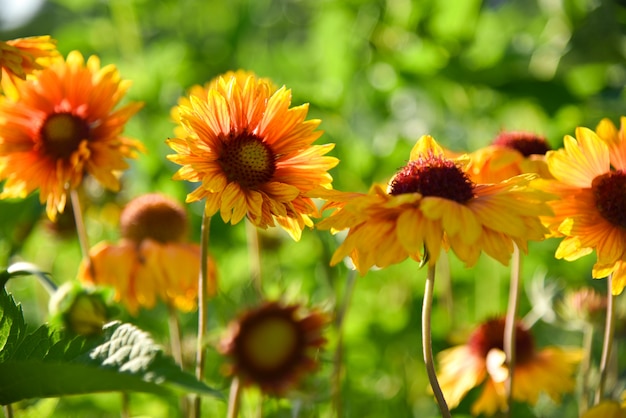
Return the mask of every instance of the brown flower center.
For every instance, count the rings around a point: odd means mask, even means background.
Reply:
[[[130,239],[137,243],[149,238],[162,243],[182,241],[185,238],[187,225],[187,216],[183,207],[177,202],[169,198],[159,194],[147,194],[134,199],[126,206],[121,215],[120,220],[121,233],[123,237]]]
[[[532,133],[524,132],[501,132],[493,142],[493,145],[500,146],[516,150],[521,153],[525,158],[535,154],[544,155],[551,149],[545,138]]]
[[[236,182],[245,188],[255,188],[269,181],[272,177],[276,169],[275,160],[275,156],[271,148],[258,137],[250,134],[245,133],[231,138],[224,142],[224,148],[219,160],[228,180]]]
[[[504,334],[505,320],[499,318],[492,319],[484,323],[471,334],[468,344],[472,351],[477,355],[486,359],[489,352],[493,349],[498,349],[504,351]],[[532,336],[528,330],[526,330],[522,324],[518,322],[515,329],[516,335],[515,351],[517,364],[523,364],[534,357],[534,341]]]
[[[626,171],[617,170],[595,177],[592,182],[592,189],[595,199],[596,206],[601,216],[614,225],[622,228],[626,228]]]
[[[241,344],[246,357],[255,369],[266,371],[273,371],[289,362],[293,356],[299,340],[299,330],[293,322],[283,317],[277,316],[273,317],[267,317],[260,321],[241,336],[242,339]]]
[[[411,161],[395,175],[390,184],[389,189],[389,194],[396,195],[407,193],[419,193],[425,196],[432,196],[444,198],[455,201],[460,203],[464,203],[474,197],[473,189],[474,185],[468,177],[454,162],[438,156],[431,155]]]
[[[46,153],[56,159],[66,159],[70,157],[75,150],[76,152],[82,140],[88,140],[90,132],[89,125],[85,120],[70,113],[57,113],[49,116],[42,125],[40,132]]]

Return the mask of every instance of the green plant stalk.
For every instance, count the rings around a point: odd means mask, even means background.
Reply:
[[[236,376],[234,376],[231,382],[227,415],[228,418],[235,418],[239,415],[239,410],[241,394],[241,384],[239,378]]]
[[[247,246],[249,257],[251,279],[259,299],[263,299],[260,253],[260,248],[258,234],[258,230],[247,218],[245,223],[246,227]]]
[[[509,296],[505,321],[503,346],[507,362],[508,374],[505,384],[505,390],[507,402],[507,409],[505,415],[508,418],[511,414],[511,408],[513,404],[513,389],[514,375],[516,356],[516,322],[521,282],[521,255],[518,247],[514,243],[514,250],[512,258],[510,281]]]
[[[580,389],[579,406],[579,414],[586,412],[589,407],[589,393],[590,389],[588,385],[589,374],[591,367],[591,353],[593,341],[594,327],[592,324],[586,323],[583,332],[583,340],[582,345],[584,358],[582,359],[579,374],[579,385]]]
[[[595,404],[598,404],[602,399],[604,395],[604,391],[609,367],[608,366],[614,337],[615,323],[614,297],[612,293],[612,274],[607,277],[607,298],[606,319],[605,328],[600,366],[600,378],[595,397]]]
[[[198,381],[203,380],[205,358],[204,351],[204,340],[206,331],[207,297],[206,291],[208,279],[208,260],[209,254],[208,252],[211,217],[206,215],[204,210],[203,215],[201,229],[201,260],[200,273],[198,281],[198,326],[196,350],[196,358],[195,375]],[[201,414],[201,396],[195,395],[193,399],[193,406],[192,410],[194,418],[200,418]]]
[[[426,280],[424,297],[422,311],[422,339],[424,360],[430,384],[442,417],[445,418],[451,418],[451,414],[444,397],[435,372],[432,348],[431,319],[434,286],[435,274],[435,263],[429,265]]]
[[[168,325],[170,336],[170,340],[172,355],[177,365],[180,366],[181,370],[184,370],[184,366],[182,352],[181,337],[178,317],[176,309],[172,306],[168,304]],[[180,400],[181,412],[182,410],[181,416],[188,416],[188,400],[186,396],[182,396]]]
[[[92,269],[91,273],[93,274],[93,266],[90,259],[89,252],[89,245],[88,236],[86,230],[84,219],[82,215],[82,210],[80,202],[80,198],[76,189],[70,189],[70,197],[74,216],[77,234],[79,241],[83,258],[89,263],[89,268]]]

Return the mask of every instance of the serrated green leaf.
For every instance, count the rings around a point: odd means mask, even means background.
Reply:
[[[42,326],[25,337],[18,344],[14,354],[8,360],[13,361],[17,361],[29,359],[42,359],[50,349],[52,342],[52,340],[49,334],[49,330],[47,326]]]
[[[25,333],[26,327],[23,316],[22,310],[20,305],[16,304],[12,297],[6,293],[5,288],[0,288],[0,363],[13,355],[17,346]]]

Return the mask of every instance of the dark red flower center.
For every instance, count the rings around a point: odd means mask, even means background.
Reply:
[[[389,194],[394,195],[409,193],[419,193],[425,196],[432,196],[444,198],[463,204],[474,197],[474,185],[465,172],[452,161],[432,155],[411,161],[394,176],[389,187]]]
[[[595,199],[596,207],[603,218],[614,225],[622,228],[626,228],[626,172],[621,170],[617,170],[595,177],[592,182],[592,189]]]
[[[521,153],[525,158],[535,154],[544,155],[551,149],[545,138],[532,133],[524,132],[501,132],[492,143],[495,145],[505,147],[516,150]]]
[[[175,242],[180,242],[185,238],[187,225],[187,216],[183,207],[177,202],[169,198],[159,194],[147,194],[134,199],[128,203],[121,215],[120,220],[121,233],[123,237],[130,239],[137,243],[149,238],[162,243]]]
[[[70,113],[57,113],[51,115],[46,119],[41,128],[40,133],[45,151],[49,155],[55,159],[68,159],[78,148],[81,142],[89,139],[90,130],[87,122],[83,119]]]
[[[231,137],[224,141],[224,147],[219,159],[222,168],[228,180],[235,182],[246,188],[255,188],[271,180],[276,168],[275,157],[274,153],[270,147],[258,137],[250,134],[246,133]]]
[[[504,352],[504,336],[505,320],[501,318],[489,320],[481,325],[479,328],[474,331],[470,337],[468,344],[472,351],[477,355],[486,359],[489,352],[493,349],[498,349]],[[523,364],[534,357],[534,341],[532,335],[520,322],[516,323],[515,335],[516,341],[515,345],[516,361],[517,364]]]

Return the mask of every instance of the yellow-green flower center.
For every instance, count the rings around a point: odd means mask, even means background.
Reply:
[[[531,155],[545,155],[551,148],[545,138],[529,132],[501,132],[493,142],[493,145],[500,146],[516,150],[521,153],[524,157],[528,157]]]
[[[88,140],[90,131],[88,123],[85,120],[70,113],[57,113],[51,115],[46,119],[41,128],[40,133],[45,151],[47,154],[56,159],[67,159],[76,151],[83,140]]]
[[[124,209],[120,217],[120,227],[122,236],[126,238],[130,239],[139,244],[143,240],[149,238],[162,243],[174,242],[178,242],[184,239],[187,231],[187,216],[183,207],[177,202],[165,196],[156,193],[143,195],[131,201]]]
[[[409,193],[419,193],[425,196],[435,196],[455,201],[459,203],[464,203],[474,197],[473,184],[465,172],[458,167],[454,162],[431,154],[427,156],[423,156],[416,160],[411,161],[394,176],[389,186],[389,194],[394,195]]]
[[[300,345],[299,340],[299,330],[294,322],[284,317],[278,316],[264,318],[248,329],[246,333],[242,335],[241,346],[249,363],[257,370],[268,371],[274,371],[278,369],[282,369],[284,365],[291,364],[296,348]]]
[[[504,334],[505,320],[501,318],[497,318],[489,320],[484,323],[471,334],[468,344],[473,353],[482,358],[487,358],[488,353],[493,349],[504,351]],[[515,330],[516,336],[515,341],[516,363],[521,365],[534,357],[534,340],[531,334],[519,321],[515,326]]]
[[[596,208],[602,217],[612,224],[622,228],[626,228],[626,171],[616,170],[594,178],[592,182],[592,189],[595,199]]]
[[[224,172],[228,180],[235,182],[245,188],[255,188],[271,180],[276,168],[275,161],[275,156],[271,148],[259,138],[253,135],[244,133],[230,138],[224,142],[224,149],[220,156],[219,161]]]

